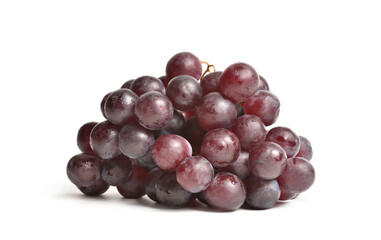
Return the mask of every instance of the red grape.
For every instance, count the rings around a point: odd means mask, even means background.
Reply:
[[[105,103],[105,114],[107,119],[114,124],[122,126],[130,122],[134,121],[135,117],[134,111],[134,107],[139,97],[133,92],[131,90],[122,88],[115,91],[110,94]]]
[[[276,127],[272,129],[267,133],[266,137],[266,141],[274,142],[275,143],[279,145],[284,149],[286,153],[288,158],[294,157],[298,152],[300,148],[300,140],[299,138],[291,129],[283,127]]]
[[[161,170],[161,169],[157,167],[155,168],[154,168],[149,172],[145,182],[145,190],[148,197],[153,200],[157,202],[159,202],[156,196],[156,190],[155,186],[158,180],[165,171]]]
[[[129,88],[139,96],[143,95],[143,94],[151,91],[155,91],[160,92],[164,94],[166,93],[165,87],[162,81],[159,79],[155,77],[149,76],[142,76],[133,81],[133,82]]]
[[[220,90],[220,78],[222,74],[222,72],[220,71],[215,71],[217,72],[213,72],[206,75],[204,77],[201,81],[200,84],[203,90],[203,94],[205,95],[211,92],[219,92]]]
[[[91,155],[95,155],[95,154],[91,148],[90,143],[90,135],[91,131],[97,123],[98,122],[89,122],[83,125],[82,125],[78,132],[77,137],[77,145],[81,152],[86,153]]]
[[[125,198],[139,198],[145,195],[145,183],[148,173],[145,169],[135,164],[134,164],[132,168],[132,173],[128,180],[122,184],[117,186],[117,189],[120,194]]]
[[[100,179],[93,184],[93,185],[86,187],[79,187],[77,186],[79,190],[83,193],[88,196],[96,196],[100,195],[104,193],[109,189],[110,185],[106,183],[103,179],[100,178]]]
[[[168,62],[166,68],[166,75],[171,79],[177,76],[184,75],[188,75],[193,77],[199,80],[202,74],[202,68],[200,60],[194,55],[192,53],[186,52],[182,52],[173,56]]]
[[[101,177],[101,159],[87,154],[82,153],[72,157],[69,161],[67,165],[67,175],[70,181],[74,184],[79,187],[88,187],[94,185]]]
[[[263,90],[265,90],[270,91],[269,86],[266,80],[260,75],[259,74],[259,79],[258,77],[259,83],[257,87],[256,91]]]
[[[163,84],[165,87],[166,88],[168,84],[171,79],[165,75],[158,78],[163,82]]]
[[[131,89],[131,86],[135,79],[132,79],[127,81],[120,87],[122,88]]]
[[[102,114],[104,117],[105,118],[107,118],[105,112],[105,103],[108,97],[112,92],[110,92],[106,94],[103,98],[100,105],[101,110]]]
[[[122,153],[127,156],[131,158],[138,158],[142,157],[146,155],[150,152],[155,141],[155,138],[153,132],[145,128],[138,124],[139,123],[133,122],[135,123],[130,123],[126,125],[120,130],[119,137],[119,147]]]
[[[230,129],[232,132],[236,134],[240,141],[242,149],[247,150],[248,150],[254,145],[260,142],[264,141],[264,140],[266,136],[266,130],[264,125],[260,118],[257,117],[253,115],[244,115],[237,118]]]
[[[245,181],[247,193],[246,203],[253,208],[258,209],[267,209],[273,206],[278,200],[280,196],[281,192],[280,188],[277,181],[275,179],[271,180],[266,180],[260,179],[254,176],[252,176]]]
[[[292,193],[289,191],[281,187],[280,188],[281,193],[279,199],[279,200],[284,201],[292,199],[293,199],[299,194]]]
[[[313,153],[312,147],[310,141],[306,138],[302,136],[299,136],[300,142],[300,147],[299,151],[296,155],[296,157],[301,157],[306,159],[310,161],[312,159]]]
[[[163,128],[154,132],[156,138],[157,138],[163,135],[170,134],[178,134],[178,135],[182,133],[185,127],[185,121],[184,117],[182,113],[176,110],[174,110],[173,115],[171,119],[167,125]]]
[[[119,142],[118,138],[120,127],[109,122],[109,121],[105,121],[97,124],[92,130],[90,134],[90,143],[91,147],[96,154],[103,159],[109,159],[114,158],[121,154],[119,147]]]
[[[251,175],[251,172],[248,166],[249,151],[243,151],[241,150],[237,160],[233,163],[225,167],[224,167],[217,169],[221,172],[228,172],[232,173],[236,175],[242,180],[244,181],[245,180]]]
[[[104,161],[102,168],[102,175],[101,175],[103,180],[110,185],[115,186],[119,185],[127,181],[130,176],[132,172],[132,163],[130,159],[122,155],[118,156],[118,157]]]
[[[259,90],[253,95],[244,102],[244,110],[245,114],[255,115],[261,119],[266,127],[272,124],[278,119],[280,108],[280,102],[278,98],[272,93],[268,91],[264,90]]]
[[[187,122],[186,120],[186,125],[184,130],[183,133],[184,137],[189,141],[192,147],[194,153],[200,153],[201,148],[201,144],[204,136],[206,133],[206,131],[200,127],[196,119],[196,117],[192,116]]]
[[[190,76],[185,75],[181,75],[173,78],[169,83],[166,90],[167,92],[166,94],[172,102],[173,106],[178,110],[187,111],[192,110],[201,99],[203,94],[202,89],[198,81],[194,78]]]

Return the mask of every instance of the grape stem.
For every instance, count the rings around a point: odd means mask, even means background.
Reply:
[[[216,70],[214,66],[214,65],[209,64],[209,63],[204,61],[200,61],[202,65],[203,64],[207,64],[207,68],[202,75],[200,79],[200,83],[204,77],[206,74],[206,73],[210,72],[210,68],[212,67],[215,73]]]

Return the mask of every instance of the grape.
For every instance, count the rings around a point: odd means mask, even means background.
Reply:
[[[105,103],[105,114],[107,119],[112,123],[117,125],[122,126],[130,122],[134,121],[135,117],[134,110],[134,106],[138,99],[138,97],[135,93],[128,89],[119,89],[111,93],[107,99]]]
[[[134,160],[136,164],[148,170],[149,171],[157,166],[152,157],[151,152],[148,153],[148,154],[142,157],[135,159]]]
[[[237,104],[237,118],[245,114],[244,111],[244,110],[241,104]]]
[[[130,89],[131,89],[131,86],[135,79],[133,79],[126,81],[121,87],[121,88]]]
[[[207,205],[209,205],[205,199],[204,192],[202,191],[198,193],[197,192],[196,196],[199,201]]]
[[[260,75],[259,74],[259,79],[258,77],[259,83],[257,87],[256,91],[263,90],[265,90],[270,91],[269,86],[266,80]]]
[[[244,101],[255,93],[255,92],[259,83],[258,75],[254,69],[250,65],[243,63],[236,63],[231,65],[227,68],[225,70],[222,74],[220,78],[220,90],[223,95],[230,99],[231,99],[237,103]]]
[[[155,141],[155,138],[153,132],[145,128],[138,124],[139,123],[133,122],[135,123],[130,123],[126,125],[120,130],[119,137],[119,147],[122,153],[127,156],[131,158],[138,158],[142,157],[146,155],[150,152]]]
[[[266,130],[264,125],[260,118],[257,117],[253,115],[243,115],[236,119],[234,123],[230,129],[232,132],[236,134],[240,141],[242,149],[247,150],[248,150],[254,145],[260,142],[264,141],[264,140],[266,136]]]
[[[158,130],[166,126],[170,121],[173,115],[173,107],[171,102],[168,97],[167,97],[161,93],[154,91],[142,94],[135,105],[135,113],[138,120],[141,125],[146,128],[152,130]]]
[[[104,117],[105,118],[107,118],[105,112],[105,103],[108,97],[112,92],[110,92],[106,94],[103,98],[100,105],[101,110],[102,114]]]
[[[159,202],[159,201],[156,196],[156,190],[155,186],[158,180],[164,172],[164,171],[157,167],[155,168],[154,168],[149,172],[145,182],[145,190],[148,197],[154,201]]]
[[[280,196],[281,192],[279,185],[275,179],[271,180],[263,180],[258,178],[254,176],[252,176],[245,181],[245,185],[247,190],[247,196],[246,201],[251,208],[260,209],[267,209],[273,206],[278,200]]]
[[[70,181],[74,184],[79,187],[89,187],[95,184],[101,177],[101,160],[97,157],[82,153],[72,157],[69,161],[67,165],[67,175]]]
[[[182,113],[176,110],[174,110],[173,115],[169,123],[163,128],[154,132],[156,138],[157,138],[163,135],[170,134],[181,134],[183,131],[185,127],[185,121],[184,117]]]
[[[272,129],[267,133],[266,137],[266,141],[274,142],[275,143],[279,145],[284,149],[286,153],[288,158],[294,157],[298,152],[300,148],[300,140],[299,138],[291,129],[283,127],[276,127]]]
[[[240,142],[237,136],[232,132],[228,130],[223,128],[219,128],[208,132],[204,137],[202,142],[201,149],[201,155],[210,161],[213,166],[217,168],[226,166],[236,161],[239,155],[241,147]]]
[[[224,167],[217,169],[221,172],[228,172],[232,173],[236,175],[242,180],[244,181],[245,180],[251,175],[251,172],[248,166],[249,151],[243,151],[241,150],[237,160],[233,163],[225,167]]]
[[[100,158],[105,159],[109,159],[114,158],[121,154],[119,149],[118,136],[120,129],[118,126],[113,124],[108,121],[104,121],[97,124],[92,130],[90,134],[90,145],[93,150]]]
[[[309,161],[303,158],[297,157],[287,159],[287,164],[282,174],[277,179],[280,186],[285,189],[292,193],[297,194],[301,193],[307,190],[314,183],[315,177],[315,172],[313,167]]]
[[[90,135],[91,131],[97,123],[98,122],[89,122],[83,125],[82,125],[78,132],[77,137],[77,145],[81,152],[86,153],[91,155],[95,155],[95,154],[91,148],[90,143]]]
[[[204,96],[196,108],[196,117],[199,124],[202,128],[206,130],[210,130],[218,128],[228,128],[233,122],[237,116],[237,109],[236,105],[227,99],[224,98],[220,93],[216,92],[212,92]]]
[[[176,170],[176,177],[177,181],[180,185],[183,188],[187,191],[193,193],[197,193],[205,189],[210,184],[214,177],[214,171],[213,167],[208,160],[200,156],[192,156],[187,158],[182,162],[179,165]]]
[[[279,199],[279,200],[284,201],[289,200],[294,198],[299,194],[292,193],[289,191],[281,187],[280,188],[281,193]]]
[[[176,172],[171,171],[169,172],[164,172],[158,179],[155,186],[156,190],[156,197],[159,201],[161,203],[167,206],[172,207],[182,207],[188,204],[193,198],[193,194],[183,189],[178,183],[176,179]]]
[[[202,74],[202,68],[200,60],[194,55],[192,53],[186,52],[182,52],[173,56],[168,62],[166,68],[166,75],[171,79],[177,76],[184,75],[188,75],[193,77],[199,80]]]
[[[172,102],[173,106],[178,110],[187,111],[192,110],[201,99],[203,94],[202,89],[198,81],[194,78],[190,76],[186,75],[182,75],[173,78],[169,83],[167,87],[167,95]]]
[[[257,144],[252,147],[250,151],[249,158],[249,168],[253,174],[260,178],[265,180],[269,180],[277,178],[282,172],[285,168],[287,159],[286,154],[282,147],[277,144],[270,142],[265,141]]]
[[[296,155],[296,157],[301,157],[306,159],[310,161],[312,159],[313,153],[312,147],[310,141],[306,138],[302,136],[299,136],[300,142],[300,147],[299,151]]]
[[[171,79],[165,75],[158,78],[163,82],[163,84],[165,87],[166,88],[168,84]]]
[[[181,112],[183,115],[186,121],[187,120],[191,118],[191,117],[195,115],[195,109],[188,111],[181,111]]]
[[[212,92],[219,92],[220,90],[220,85],[219,87],[220,82],[220,78],[222,74],[222,72],[220,71],[215,71],[217,72],[213,72],[206,75],[204,77],[200,82],[204,94],[206,94]]]
[[[130,159],[122,155],[118,156],[118,157],[111,159],[105,161],[102,167],[102,175],[101,175],[103,180],[110,185],[115,186],[119,185],[127,181],[130,176],[132,173],[132,163]]]
[[[128,180],[122,184],[117,186],[117,189],[120,194],[125,198],[132,198],[136,199],[141,197],[145,195],[145,183],[148,173],[145,169],[135,164],[134,164],[132,168],[132,173]]]
[[[254,115],[260,118],[267,127],[272,124],[278,119],[280,108],[280,102],[278,98],[272,93],[268,91],[263,90],[259,90],[252,96],[244,102],[244,113],[250,115]]]
[[[186,120],[186,125],[183,134],[184,136],[190,143],[194,152],[196,153],[200,153],[201,148],[201,144],[204,136],[206,133],[206,131],[201,128],[198,123],[196,119],[196,117],[192,116],[187,122]]]
[[[130,88],[134,92],[139,96],[143,95],[143,94],[151,91],[155,91],[160,92],[164,94],[166,93],[165,87],[163,83],[160,79],[150,76],[142,76],[133,81],[133,82]]]
[[[88,196],[96,196],[100,195],[104,193],[109,189],[110,185],[107,184],[104,180],[100,178],[98,181],[96,181],[93,185],[86,187],[78,187],[79,190],[83,193]]]
[[[164,170],[175,170],[182,161],[186,158],[192,155],[192,149],[190,143],[184,138],[178,135],[172,134],[167,134],[169,135],[164,135],[158,138],[155,142],[152,149],[152,156],[157,166]]]
[[[247,195],[245,186],[241,179],[235,175],[230,173],[224,172],[219,172],[215,177],[209,186],[209,187],[204,190],[205,199],[211,207],[227,211],[232,211],[237,209],[241,207],[245,200]]]

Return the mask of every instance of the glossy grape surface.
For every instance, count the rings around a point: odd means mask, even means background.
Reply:
[[[270,90],[269,86],[266,80],[260,75],[259,76],[259,83],[257,87],[256,91],[263,90],[271,91]]]
[[[104,193],[109,189],[110,185],[105,182],[101,177],[100,179],[90,186],[86,187],[79,187],[77,186],[79,190],[83,193],[88,196],[96,196],[100,195]]]
[[[145,183],[148,173],[145,169],[135,164],[134,164],[132,169],[132,173],[131,175],[126,182],[122,184],[117,186],[117,189],[120,194],[125,198],[139,198],[145,195]]]
[[[163,83],[166,88],[168,84],[171,79],[165,75],[158,78],[163,82]]]
[[[130,123],[126,125],[120,130],[119,137],[119,147],[122,153],[127,156],[131,158],[138,158],[142,157],[146,155],[150,152],[155,141],[155,138],[153,132],[145,128],[138,124],[139,123],[133,122],[135,123]]]
[[[201,149],[201,155],[211,162],[212,165],[217,168],[226,166],[235,162],[239,155],[241,147],[240,142],[237,136],[232,132],[228,130],[223,128],[219,128],[208,132],[204,137],[202,142]]]
[[[300,148],[297,154],[296,153],[296,157],[301,157],[306,159],[310,161],[312,159],[313,153],[312,147],[310,141],[306,138],[302,136],[299,136],[300,142]]]
[[[244,108],[245,114],[254,115],[260,118],[267,127],[272,124],[278,119],[280,110],[280,102],[278,98],[272,93],[268,91],[263,90],[259,90],[253,95],[244,102]]]
[[[241,207],[245,200],[247,195],[245,186],[241,179],[235,175],[230,173],[224,172],[219,172],[215,177],[211,183],[208,188],[203,191],[205,199],[211,207],[227,211],[232,211],[237,209]]]
[[[233,123],[237,116],[237,106],[217,92],[213,92],[204,96],[201,100],[196,108],[196,117],[199,124],[202,128],[206,130],[210,130],[218,128],[228,128]]]
[[[118,156],[118,157],[104,161],[102,168],[102,173],[101,175],[103,180],[110,185],[115,186],[122,184],[128,180],[132,173],[132,163],[130,159],[122,155]]]
[[[100,158],[105,159],[109,159],[114,158],[121,154],[119,147],[119,142],[118,138],[120,127],[109,122],[109,121],[105,121],[97,124],[92,130],[90,134],[90,145],[93,150]]]
[[[250,65],[243,63],[235,63],[226,68],[222,74],[220,78],[220,90],[223,95],[230,99],[231,99],[237,103],[244,101],[248,98],[252,96],[255,92],[259,84],[258,75],[254,69]]]
[[[166,95],[168,96],[172,103],[175,108],[182,111],[188,111],[194,109],[196,105],[201,99],[203,95],[202,89],[198,81],[194,77],[186,75],[182,75],[173,78],[169,83],[166,90],[167,91]]]
[[[121,88],[130,89],[131,89],[131,86],[135,79],[133,79],[126,81],[121,87]]]
[[[155,186],[157,182],[160,177],[164,172],[164,171],[157,167],[155,168],[154,168],[149,172],[145,182],[145,190],[148,197],[154,201],[159,202],[159,201],[156,196],[156,190]]]
[[[298,152],[300,148],[300,140],[298,136],[290,129],[285,127],[276,127],[272,129],[267,133],[266,137],[266,141],[274,142],[275,143],[279,145],[284,149],[286,153],[288,158],[294,157]]]
[[[266,131],[265,126],[261,120],[261,119],[253,115],[244,115],[239,117],[238,117],[233,124],[230,129],[232,132],[236,134],[240,141],[242,149],[246,150],[250,150],[251,147],[256,144],[260,142],[265,141],[264,140],[266,136]]]
[[[95,154],[91,148],[90,143],[90,136],[91,130],[96,126],[94,125],[99,124],[96,122],[89,122],[83,125],[82,125],[78,132],[77,137],[77,145],[81,152],[86,153],[91,155],[95,155]]]
[[[112,123],[117,125],[122,126],[130,122],[134,121],[135,118],[134,107],[139,97],[133,92],[131,90],[122,88],[115,91],[110,94],[105,103],[105,114],[107,119]]]
[[[148,153],[148,154],[142,157],[135,159],[134,160],[136,164],[144,168],[149,171],[150,170],[156,167],[158,167],[157,166],[152,157],[151,152]]]
[[[69,161],[66,168],[68,177],[70,181],[74,184],[79,187],[89,187],[95,184],[101,177],[101,160],[97,157],[82,153],[72,157]]]
[[[173,56],[168,62],[166,68],[166,75],[171,79],[177,76],[184,75],[189,75],[199,80],[202,74],[202,68],[200,60],[193,54],[188,52],[182,52]]]
[[[217,71],[208,74],[203,77],[205,78],[202,79],[200,84],[203,90],[203,94],[205,95],[211,92],[219,92],[220,90],[220,85],[219,87],[220,82],[220,78],[222,74],[222,72],[221,71]]]
[[[283,171],[286,166],[287,155],[286,154],[282,147],[274,143],[265,141],[257,144],[252,147],[250,151],[249,158],[249,169],[251,170],[252,174],[260,178],[265,180],[269,180],[277,178]]]
[[[143,94],[151,91],[155,91],[160,92],[163,94],[167,93],[166,92],[165,87],[162,81],[159,79],[155,77],[149,76],[142,76],[133,81],[133,82],[129,88],[139,96],[143,95]]]
[[[112,92],[110,92],[106,94],[103,98],[100,105],[101,112],[104,118],[107,118],[105,112],[105,104],[108,97]]]
[[[250,207],[257,209],[267,209],[273,206],[279,199],[281,193],[279,185],[275,179],[271,180],[266,180],[260,179],[254,176],[250,176],[245,182],[247,192],[247,196],[246,201]]]
[[[174,109],[171,102],[168,97],[167,97],[161,93],[154,91],[143,94],[142,97],[141,95],[135,105],[135,113],[139,123],[146,128],[152,130],[158,130],[166,126],[172,118]]]
[[[187,122],[186,120],[186,125],[184,131],[183,130],[183,135],[190,143],[194,152],[196,153],[200,153],[202,141],[204,136],[205,136],[206,132],[203,128],[200,127],[195,116],[192,116]]]
[[[173,115],[171,119],[167,125],[163,128],[154,132],[156,138],[157,138],[163,135],[170,134],[178,134],[178,135],[182,133],[185,127],[186,121],[185,123],[185,119],[182,113],[176,110],[174,110]]]
[[[175,170],[182,161],[188,157],[192,156],[192,148],[189,142],[184,138],[178,135],[172,134],[167,134],[169,135],[164,135],[158,138],[155,142],[152,149],[152,156],[154,160],[158,167],[164,170]]]
[[[241,150],[237,160],[233,163],[225,167],[224,167],[217,169],[221,172],[228,172],[232,173],[236,175],[242,180],[244,181],[245,180],[251,175],[251,172],[248,166],[248,164],[249,152],[247,151]]]
[[[284,201],[293,199],[299,194],[292,193],[289,191],[281,187],[280,188],[281,193],[279,199],[279,200]]]

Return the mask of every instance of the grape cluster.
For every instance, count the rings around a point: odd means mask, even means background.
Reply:
[[[96,196],[106,192],[110,185],[116,186],[119,193],[126,198],[140,198],[146,194],[152,200],[170,207],[182,207],[197,199],[213,208],[228,211],[236,210],[243,205],[256,209],[266,209],[271,207],[277,202],[292,199],[309,188],[314,183],[315,171],[310,162],[312,155],[312,149],[309,141],[286,127],[275,127],[267,131],[266,127],[272,125],[278,118],[280,107],[280,101],[269,89],[267,82],[250,65],[243,63],[236,63],[229,66],[222,72],[215,71],[210,73],[210,64],[203,75],[201,61],[193,53],[183,52],[175,55],[167,63],[165,76],[160,77],[144,76],[128,81],[118,90],[106,94],[101,102],[101,111],[106,120],[102,122],[90,122],[83,125],[78,132],[77,143],[81,153],[71,158],[67,166],[67,176],[85,195]]]

